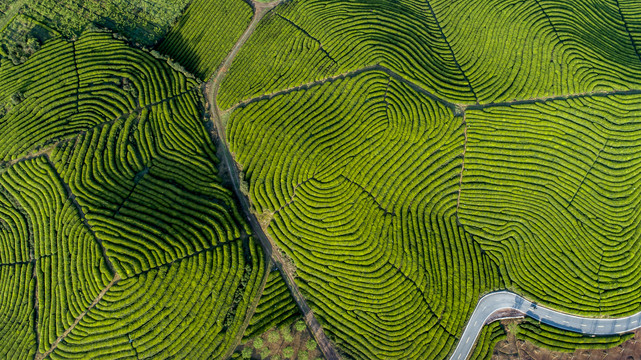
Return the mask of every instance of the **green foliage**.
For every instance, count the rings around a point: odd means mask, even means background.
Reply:
[[[23,212],[24,220],[30,227],[29,240],[21,239],[30,243],[29,258],[36,259],[36,270],[37,298],[39,306],[38,324],[40,352],[45,352],[64,330],[70,327],[83,310],[86,309],[111,280],[114,274],[109,270],[98,243],[93,235],[85,226],[76,207],[68,198],[68,194],[58,179],[56,171],[45,158],[40,157],[18,163],[10,168],[0,176],[0,188],[4,190],[8,199],[13,199],[15,207]]]
[[[181,13],[189,1],[185,0],[154,0],[138,1],[116,0],[34,0],[29,2],[25,13],[41,22],[46,23],[67,37],[77,36],[84,30],[90,30],[96,27],[105,27],[123,34],[134,41],[146,45],[152,45],[158,41]]]
[[[507,337],[505,330],[499,322],[494,322],[485,326],[484,326],[482,331],[478,338],[473,351],[469,358],[471,360],[490,360],[492,357],[493,351],[497,343]]]
[[[106,33],[88,33],[71,42],[58,38],[50,40],[24,63],[16,67],[4,59],[0,68],[0,103],[5,104],[20,94],[21,101],[14,101],[0,123],[0,265],[0,294],[15,294],[10,301],[0,297],[3,314],[0,322],[7,345],[0,346],[0,358],[40,357],[47,350],[51,359],[90,358],[220,358],[233,346],[265,273],[264,254],[249,234],[249,228],[238,211],[231,192],[220,184],[214,147],[202,119],[203,105],[198,83],[171,69],[167,64],[142,51],[132,49]],[[69,328],[69,332],[54,350],[52,343]]]
[[[307,350],[312,351],[315,349],[316,349],[317,345],[316,341],[313,339],[311,339],[307,341],[306,346]]]
[[[285,1],[265,16],[252,36],[239,52],[222,85],[219,101],[221,108],[226,109],[243,99],[250,98],[378,64],[388,67],[408,79],[436,93],[458,102],[472,103],[476,100],[466,77],[456,62],[437,21],[424,1],[414,0],[398,2],[363,0],[349,1],[335,0]]]
[[[306,329],[306,325],[304,321],[300,320],[299,320],[295,323],[295,327],[296,331],[300,332],[305,330]]]
[[[293,261],[297,270],[297,283],[323,327],[337,346],[353,358],[418,358],[437,359],[446,357],[456,344],[455,334],[459,332],[482,292],[501,286],[497,268],[482,252],[475,240],[458,225],[456,215],[459,184],[465,136],[461,117],[454,116],[451,109],[382,72],[370,71],[311,86],[305,89],[254,101],[233,111],[226,130],[230,146],[250,185],[250,197],[257,213],[268,212],[275,214],[268,228],[270,235]],[[295,330],[305,332],[305,323],[301,322]],[[435,259],[426,270],[424,259]]]
[[[241,354],[243,359],[250,359],[253,352],[253,349],[249,347],[244,347],[242,350]]]
[[[0,266],[0,305],[3,309],[0,321],[3,331],[0,337],[3,341],[0,345],[0,358],[7,359],[16,358],[16,355],[25,358],[33,358],[37,351],[34,327],[34,318],[32,312],[35,305],[33,293],[37,281],[32,277],[34,265],[30,263],[25,263],[11,266]],[[2,247],[0,261],[4,265],[10,261],[5,256],[8,249]],[[0,220],[5,219],[8,209],[0,205]],[[0,225],[0,238],[7,239],[5,229]],[[0,196],[0,204],[5,205],[1,195]],[[14,241],[26,240],[25,237]],[[29,258],[25,257],[21,259],[27,260]]]
[[[578,349],[604,349],[614,347],[632,338],[635,335],[632,333],[620,335],[591,337],[593,336],[586,336],[573,332],[562,330],[539,322],[530,318],[526,318],[524,322],[519,324],[516,336],[520,339],[531,342],[537,346],[546,348],[554,351],[567,352],[573,352]]]
[[[181,18],[158,46],[157,49],[184,66],[189,71],[204,80],[208,79],[217,68],[250,23],[252,16],[252,10],[248,3],[242,0],[193,0]]]
[[[637,178],[625,174],[641,165],[635,154],[640,150],[641,129],[636,126],[635,119],[641,117],[641,99],[636,95],[613,95],[609,96],[588,96],[468,111],[466,116],[468,141],[460,202],[459,220],[513,282],[512,287],[533,300],[573,313],[619,316],[638,312],[641,308],[636,300],[641,282],[641,269],[636,262],[624,261],[620,255],[638,243],[636,216],[641,210],[641,197],[634,195]],[[502,225],[497,227],[488,225],[487,218]],[[532,277],[531,269],[534,265],[539,275]],[[523,254],[537,254],[534,258]]]
[[[288,346],[283,349],[282,354],[284,358],[289,359],[293,356],[294,352],[293,348],[290,346]]]
[[[269,343],[274,344],[280,341],[281,339],[279,333],[276,331],[269,331],[267,335]]]
[[[10,59],[15,66],[23,63],[31,56],[38,51],[43,43],[56,35],[56,32],[44,25],[22,14],[18,14],[8,25],[4,30],[0,32],[0,56]]]
[[[280,328],[286,341],[287,341],[291,341],[291,333],[288,340],[286,335],[289,331],[288,325],[292,323],[300,314],[296,305],[279,271],[273,271],[269,273],[266,285],[256,310],[243,337],[246,339],[259,336],[273,327]],[[268,337],[278,337],[278,330],[274,330],[269,333]]]
[[[290,328],[287,326],[280,328],[280,331],[285,342],[291,342],[293,339]]]
[[[269,348],[264,348],[260,353],[261,358],[264,359],[268,357],[269,357],[270,353],[270,352]]]
[[[17,105],[21,103],[24,99],[24,94],[23,94],[20,92],[16,92],[12,94],[11,93],[10,100],[13,105]]]
[[[263,348],[264,344],[262,338],[258,337],[253,340],[253,346],[254,348],[259,350]]]

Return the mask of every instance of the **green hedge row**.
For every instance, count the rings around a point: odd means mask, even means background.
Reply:
[[[540,347],[546,348],[554,351],[567,352],[573,352],[578,349],[605,349],[617,346],[633,337],[633,333],[609,336],[601,336],[593,337],[559,329],[553,327],[539,322],[530,318],[526,318],[526,320],[518,326],[517,338],[530,342]]]
[[[179,63],[192,73],[206,81],[220,65],[234,45],[248,26],[252,18],[252,8],[243,0],[193,0],[178,22],[158,45],[157,49]]]
[[[290,292],[285,283],[279,270],[275,270],[269,273],[266,284],[255,312],[250,321],[249,325],[245,331],[243,338],[248,339],[259,336],[266,331],[274,327],[278,328],[289,325],[301,316],[297,306],[292,297]]]
[[[641,128],[635,120],[641,115],[641,102],[637,96],[609,96],[605,97],[586,97],[507,107],[498,107],[467,112],[468,136],[465,172],[463,178],[459,217],[468,230],[478,238],[485,251],[505,267],[505,274],[511,281],[513,288],[536,300],[570,312],[591,315],[596,313],[618,316],[634,313],[641,309],[637,294],[641,286],[641,261],[637,255],[641,253],[641,245],[636,234],[639,219],[638,172],[641,166],[638,156]]]
[[[298,285],[327,333],[341,349],[353,358],[444,358],[449,354],[481,293],[498,287],[501,281],[496,268],[482,252],[475,240],[456,223],[456,208],[464,139],[462,120],[442,105],[377,71],[371,71],[239,107],[231,114],[227,130],[229,142],[236,159],[242,166],[251,199],[257,211],[274,214],[267,231],[295,263]]]

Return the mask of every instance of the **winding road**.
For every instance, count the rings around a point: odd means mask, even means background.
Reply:
[[[500,291],[486,295],[480,299],[470,319],[450,360],[464,360],[468,358],[483,327],[490,318],[497,320],[501,319],[492,316],[497,313],[508,310],[515,310],[534,319],[557,328],[587,335],[611,335],[629,332],[641,327],[641,312],[623,318],[592,318],[573,315],[554,310],[535,304],[516,294],[508,291]]]
[[[255,30],[262,17],[280,2],[264,3],[249,1],[254,11],[253,19],[213,77],[209,80],[204,89],[209,105],[213,128],[219,140],[218,146],[222,149],[223,161],[229,170],[233,189],[240,201],[241,207],[267,255],[278,266],[289,289],[302,314],[307,325],[318,344],[325,358],[329,360],[339,360],[340,356],[309,307],[294,280],[294,276],[287,267],[278,246],[265,233],[261,225],[251,210],[250,200],[240,190],[240,179],[238,169],[227,144],[221,111],[218,107],[217,98],[220,85],[238,51]],[[480,299],[467,324],[450,360],[466,360],[472,352],[484,325],[494,321],[515,316],[500,316],[505,312],[516,312],[557,328],[587,335],[609,335],[629,332],[641,327],[641,312],[622,318],[593,318],[572,315],[537,305],[514,293],[507,291],[499,291],[485,295]],[[480,105],[465,105],[453,104],[428,93],[430,97],[453,109],[472,110],[493,106],[532,103],[543,101],[577,97],[609,95],[613,93],[599,93],[581,94]],[[379,65],[373,65],[349,73],[336,75],[321,82],[329,81],[371,70],[380,70],[401,81],[409,83],[411,87],[422,93],[427,93],[424,89],[406,80],[399,75]],[[254,101],[272,97],[279,94],[306,88],[320,82],[313,82],[278,92],[247,100],[233,106],[228,111]],[[629,93],[641,93],[638,89]]]

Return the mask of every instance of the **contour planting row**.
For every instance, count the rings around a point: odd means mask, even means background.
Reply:
[[[124,42],[114,40],[110,33],[87,33],[74,42],[57,39],[51,40],[25,63],[17,67],[4,59],[0,71],[0,104],[8,110],[0,123],[0,161],[6,161],[24,154],[35,148],[79,133],[107,121],[112,121],[135,110],[181,94],[197,86],[196,82],[172,70],[167,64],[157,60],[147,53],[129,48]]]
[[[635,0],[617,0],[617,5],[627,30],[630,34],[631,40],[635,47],[637,54],[641,53],[641,8]]]
[[[220,358],[232,348],[265,274],[264,256],[258,244],[253,241],[229,190],[220,185],[214,146],[204,124],[202,98],[194,83],[141,51],[129,49],[106,34],[88,34],[73,43],[76,57],[96,58],[98,72],[82,70],[70,85],[72,94],[89,94],[86,103],[52,91],[34,90],[37,75],[20,72],[35,82],[22,84],[27,100],[32,96],[36,105],[55,99],[71,104],[73,114],[65,119],[49,118],[35,106],[13,106],[9,112],[16,130],[32,121],[51,122],[39,135],[39,142],[30,141],[35,135],[25,134],[22,143],[3,137],[6,123],[0,123],[0,144],[17,144],[4,152],[13,158],[28,149],[38,150],[39,144],[57,142],[30,157],[6,164],[0,172],[0,264],[3,274],[15,268],[35,269],[33,279],[14,278],[20,285],[3,281],[28,293],[24,300],[13,290],[14,300],[0,299],[0,307],[8,308],[7,316],[0,319],[0,328],[8,329],[0,339],[13,344],[0,348],[0,352],[16,354],[10,358],[33,358],[37,342],[41,353],[50,352],[50,358],[129,358],[133,356],[156,358]],[[24,342],[15,342],[15,333],[27,328],[40,338],[24,336]],[[55,62],[42,70],[54,74],[59,68]],[[62,42],[55,40],[43,46],[43,53]],[[79,131],[67,131],[73,124]],[[1,80],[0,88],[10,88]],[[24,66],[38,59],[35,55]],[[65,133],[64,141],[55,142]],[[38,114],[35,118],[23,112]],[[17,72],[23,67],[10,67]]]
[[[371,65],[380,64],[421,85],[445,98],[460,102],[473,103],[476,99],[467,80],[461,71],[429,4],[424,1],[407,0],[402,2],[376,1],[359,1],[323,0],[301,1],[285,1],[268,13],[258,26],[256,31],[240,51],[222,84],[219,100],[220,107],[225,109],[244,99],[322,79]]]
[[[522,340],[528,341],[540,347],[543,347],[554,351],[567,352],[573,352],[578,349],[605,349],[617,346],[633,337],[633,333],[618,335],[593,337],[589,336],[585,336],[577,333],[563,330],[544,324],[538,322],[530,318],[526,318],[523,323],[520,323],[517,329],[516,337]]]
[[[271,236],[295,263],[300,288],[327,332],[346,353],[355,358],[445,358],[453,347],[480,293],[499,286],[500,280],[496,269],[469,235],[457,224],[455,215],[464,139],[462,119],[454,116],[450,110],[379,72],[368,72],[363,74],[249,104],[232,112],[227,131],[231,147],[249,182],[250,196],[258,211],[273,217],[268,229]]]
[[[595,4],[589,0],[575,1],[571,6],[564,0],[492,0],[484,1],[458,0],[404,1],[391,3],[386,1],[295,1],[283,2],[266,16],[252,37],[239,53],[222,85],[219,101],[221,108],[228,108],[243,100],[377,64],[387,67],[401,76],[454,103],[486,103],[599,91],[638,89],[641,72],[641,14],[636,3],[630,0],[609,0]]]
[[[222,358],[227,349],[233,345],[234,335],[240,330],[249,304],[255,296],[264,272],[263,255],[259,245],[251,239],[246,242],[231,242],[150,270],[122,281],[110,289],[103,298],[82,320],[51,355],[51,359],[114,359],[137,358],[172,359],[178,358],[193,359],[213,359]]]
[[[0,331],[2,342],[0,346],[0,357],[6,359],[33,359],[37,349],[36,340],[34,309],[34,299],[33,292],[35,288],[35,280],[32,276],[34,264],[30,263],[11,265],[0,265]],[[4,231],[0,226],[0,234]]]
[[[278,328],[291,325],[296,318],[300,317],[300,313],[296,304],[293,300],[292,296],[283,279],[279,270],[270,271],[266,284],[255,312],[251,319],[243,337],[247,339],[259,336],[266,331],[273,327]]]
[[[494,322],[484,327],[476,342],[472,353],[469,358],[471,360],[491,360],[495,346],[500,341],[506,338],[506,333],[500,322]]]
[[[502,273],[515,289],[531,298],[570,312],[592,315],[598,313],[619,316],[636,312],[641,309],[638,293],[641,285],[641,242],[639,230],[641,218],[641,189],[638,185],[641,180],[641,126],[638,121],[641,114],[641,98],[637,96],[612,96],[608,97],[583,97],[574,99],[508,107],[499,107],[467,112],[468,138],[459,214],[464,227],[477,237],[482,247],[503,269]]]
[[[33,249],[25,239],[30,239],[28,221],[24,214],[19,211],[14,205],[15,201],[7,195],[5,191],[0,191],[0,230],[0,266],[23,263],[30,261],[33,255]]]
[[[244,225],[229,190],[222,187],[217,176],[215,151],[199,117],[196,94],[190,93],[144,110],[138,118],[134,116],[97,128],[54,150],[52,157],[55,164],[61,168],[62,177],[70,186],[86,213],[88,222],[104,242],[109,255],[115,257],[114,263],[123,278],[198,252],[224,242],[240,238],[240,230]]]
[[[554,0],[505,1],[499,0],[478,1],[466,0],[431,0],[436,15],[463,71],[469,79],[481,102],[493,102],[596,91],[621,90],[640,87],[637,80],[641,74],[641,62],[618,8],[617,0],[602,1],[597,3],[589,0],[572,1]]]
[[[178,22],[171,30],[162,42],[156,48],[161,52],[166,54],[203,80],[207,80],[217,68],[250,23],[252,16],[252,9],[245,0],[193,0]]]
[[[0,176],[0,187],[11,198],[15,200],[15,207],[25,214],[29,228],[29,235],[15,240],[33,246],[32,254],[36,265],[36,290],[39,307],[38,330],[40,337],[40,352],[46,352],[54,340],[70,326],[78,315],[86,309],[109,282],[113,276],[106,264],[97,241],[84,225],[77,208],[68,197],[54,170],[43,156],[35,159],[18,163],[10,168]]]

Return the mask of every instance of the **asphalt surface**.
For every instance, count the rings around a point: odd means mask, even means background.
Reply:
[[[535,304],[516,294],[506,291],[501,291],[488,294],[480,299],[472,315],[450,360],[464,360],[468,358],[482,329],[486,322],[494,313],[511,309],[519,311],[525,315],[557,328],[587,335],[611,335],[629,332],[641,327],[641,312],[622,318],[594,318],[572,315],[554,310]]]

